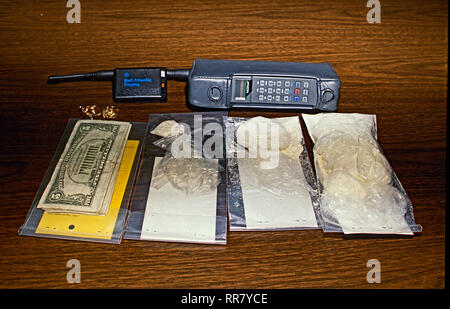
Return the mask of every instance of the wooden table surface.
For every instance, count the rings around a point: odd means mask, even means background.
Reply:
[[[1,128],[0,153],[0,288],[361,288],[444,288],[445,230],[445,187],[448,12],[447,1],[381,1],[381,24],[368,24],[366,0],[330,1],[117,1],[81,1],[81,24],[68,24],[66,1],[35,1],[21,0],[0,2],[0,124]],[[221,246],[124,240],[120,245],[103,244],[18,236],[17,230],[22,224],[69,118],[78,116],[78,105],[111,105],[111,84],[90,82],[74,84],[46,85],[48,75],[81,72],[119,67],[160,66],[171,68],[189,68],[194,58],[261,60],[305,62],[329,62],[334,66],[342,81],[339,111],[377,114],[379,142],[413,203],[416,221],[423,226],[423,232],[412,238],[353,238],[324,234],[321,230],[269,232],[233,232],[228,234],[228,245]],[[143,104],[120,104],[120,120],[147,122],[149,113],[188,112],[183,83],[170,82],[167,103]],[[81,284],[66,283],[66,261],[76,258],[81,262]],[[378,259],[381,264],[381,284],[367,284],[368,259]],[[271,117],[296,114],[231,112],[232,117],[261,115]]]

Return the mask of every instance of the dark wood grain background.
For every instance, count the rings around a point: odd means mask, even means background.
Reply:
[[[445,230],[445,189],[448,10],[447,1],[408,1],[381,0],[381,24],[368,24],[366,0],[330,1],[88,1],[81,0],[81,24],[67,24],[66,19],[66,1],[39,1],[21,0],[0,2],[0,148],[0,287],[5,288],[444,288]],[[300,62],[329,62],[334,66],[342,81],[339,111],[377,114],[380,144],[413,203],[416,221],[423,225],[423,232],[413,238],[346,239],[340,235],[326,235],[322,231],[234,232],[229,234],[227,246],[198,245],[124,240],[120,245],[113,245],[17,236],[17,230],[23,222],[69,118],[78,116],[78,105],[94,104],[103,106],[112,104],[110,84],[90,82],[74,84],[46,85],[48,75],[81,72],[119,67],[144,66],[164,66],[170,68],[188,68],[195,58],[289,61]],[[150,113],[187,112],[183,83],[170,82],[167,103],[149,104],[120,104],[120,120],[146,122]],[[73,257],[81,261],[81,284],[66,283],[66,262]],[[381,263],[381,284],[366,283],[366,261],[377,258]],[[254,112],[231,112],[232,116],[254,116]],[[260,113],[267,117],[283,116],[276,113]]]

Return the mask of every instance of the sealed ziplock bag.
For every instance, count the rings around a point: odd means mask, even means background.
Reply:
[[[113,160],[119,164],[116,174],[111,178],[112,184],[109,189],[111,195],[104,214],[83,214],[73,212],[76,206],[68,212],[42,209],[38,207],[40,202],[46,198],[45,192],[55,173],[61,175],[58,183],[67,187],[70,183],[79,184],[86,182],[86,187],[91,186],[91,182],[100,183],[105,175],[99,172],[103,164],[107,164],[101,159],[105,147],[109,147],[106,138],[100,146],[98,139],[93,138],[89,139],[89,135],[73,136],[81,140],[71,148],[67,149],[69,139],[75,129],[84,124],[83,130],[89,132],[97,122],[75,119],[70,119],[56,151],[28,213],[25,222],[19,229],[19,235],[96,242],[119,244],[122,239],[128,214],[128,208],[135,179],[147,123],[130,122],[131,127],[127,136],[123,151],[119,153],[120,157],[106,159]],[[102,121],[99,129],[103,130],[121,122]],[[66,196],[65,202],[70,199],[80,199],[80,194],[72,196]],[[50,197],[62,197],[64,192],[49,194]],[[59,170],[54,171],[60,165]],[[88,204],[86,199],[84,205]],[[64,154],[63,162],[61,159]]]
[[[131,212],[125,235],[126,239],[214,244],[226,244],[227,219],[226,198],[226,176],[223,139],[223,118],[227,113],[206,112],[204,113],[157,114],[150,115],[145,142],[134,194],[131,205]]]
[[[318,205],[318,194],[314,177],[305,145],[298,117],[268,118],[261,117],[247,118],[228,117],[226,121],[227,182],[227,197],[229,208],[230,230],[265,230],[314,229],[319,227],[316,218],[316,209]]]
[[[421,232],[423,228],[414,221],[412,204],[377,142],[376,115],[354,114],[328,113],[327,114],[307,115],[302,116],[314,145],[313,151],[316,172],[320,193],[320,211],[323,231],[328,232],[342,232],[346,234],[400,234],[411,235],[415,232]]]

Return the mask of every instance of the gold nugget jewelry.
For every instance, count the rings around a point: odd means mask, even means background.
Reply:
[[[91,120],[95,117],[102,115],[101,113],[97,113],[96,110],[97,106],[95,105],[88,105],[85,107],[79,106],[79,109],[82,114],[86,117],[90,118]]]
[[[104,119],[113,119],[117,118],[119,110],[120,109],[113,107],[115,106],[108,106],[102,111],[102,115]]]

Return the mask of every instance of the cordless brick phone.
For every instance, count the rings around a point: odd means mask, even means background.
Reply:
[[[304,111],[337,111],[340,86],[340,80],[329,63],[299,63],[279,62],[210,60],[196,59],[194,63],[188,81],[188,101],[193,106],[201,108],[230,109],[297,110]]]
[[[329,63],[305,63],[283,62],[252,61],[216,60],[196,59],[191,69],[172,70],[161,67],[137,68],[118,68],[113,70],[60,76],[50,76],[48,82],[53,83],[90,80],[101,81],[109,80],[113,82],[113,98],[115,102],[165,102],[167,98],[167,80],[174,80],[187,82],[187,101],[191,108],[225,110],[239,109],[289,111],[337,111],[340,87],[340,79]]]

